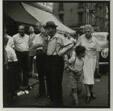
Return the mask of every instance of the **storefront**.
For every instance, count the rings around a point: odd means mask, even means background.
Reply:
[[[54,21],[58,26],[57,30],[59,31],[71,33],[74,33],[75,31],[69,28],[60,22],[53,14],[46,11],[42,9],[42,10],[39,8],[32,5],[32,3],[30,4],[29,5],[26,1],[25,3],[21,2],[4,2],[4,26],[5,24],[7,28],[10,35],[12,35],[17,32],[17,26],[20,24],[25,24],[27,26],[34,25],[38,22],[43,23],[41,24],[45,24],[48,21]],[[27,31],[27,28],[26,29]]]
[[[4,2],[4,22],[3,20],[4,25],[6,25],[8,31],[10,35],[11,33],[11,35],[17,32],[17,28],[19,24],[23,24],[27,26],[31,25],[35,25],[37,21],[34,17],[33,17],[27,12],[26,11],[21,4],[21,2]]]

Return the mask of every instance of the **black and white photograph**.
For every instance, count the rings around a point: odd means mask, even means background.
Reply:
[[[33,0],[29,1],[25,0],[19,1],[15,0],[11,1],[5,0],[2,1],[3,9],[3,36],[1,37],[3,42],[3,71],[2,76],[3,82],[3,108],[63,108],[102,108],[110,108],[110,100],[111,96],[110,89],[111,83],[110,62],[110,41],[111,37],[110,32],[110,1],[106,0],[102,1],[63,1],[41,1]]]

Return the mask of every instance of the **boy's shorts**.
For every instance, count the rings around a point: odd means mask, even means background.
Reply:
[[[82,82],[83,78],[82,74],[78,73],[75,73],[71,72],[70,77],[71,88],[81,88],[82,86]]]

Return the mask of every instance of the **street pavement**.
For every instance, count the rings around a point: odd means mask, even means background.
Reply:
[[[104,108],[109,107],[109,95],[108,84],[109,86],[108,81],[108,75],[106,74],[107,75],[102,75],[101,80],[100,82],[95,81],[94,91],[96,95],[96,99],[91,101],[89,104],[86,104],[85,101],[85,90],[83,86],[83,90],[81,94],[80,93],[79,101],[80,101],[78,106],[77,106],[73,104],[73,100],[70,94],[71,89],[70,88],[70,84],[69,73],[65,71],[64,73],[63,82],[63,95],[64,107],[70,107],[75,108],[73,107],[78,108],[76,107],[83,108],[89,108],[89,107],[93,108],[104,107]],[[48,103],[50,103],[50,101],[47,97],[41,98],[36,98],[36,96],[38,93],[38,86],[39,88],[38,80],[31,78],[29,83],[34,85],[32,89],[28,95],[25,95],[19,96],[15,98],[14,97],[14,101],[11,106],[12,107],[36,107],[34,108],[43,107],[48,107]]]

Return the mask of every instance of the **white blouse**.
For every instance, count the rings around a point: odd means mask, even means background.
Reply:
[[[92,38],[88,40],[85,36],[86,35],[81,35],[83,36],[80,36],[78,40],[77,45],[81,45],[85,47],[86,49],[86,55],[90,57],[96,57],[97,53],[97,51],[100,51],[100,48],[96,38],[92,36]]]

